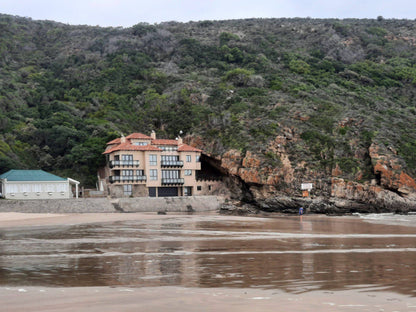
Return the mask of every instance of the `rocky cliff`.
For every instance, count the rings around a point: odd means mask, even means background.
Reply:
[[[302,140],[296,133],[296,129],[286,128],[283,133],[270,142],[265,152],[246,151],[244,154],[237,150],[229,150],[218,156],[207,155],[214,161],[210,163],[223,173],[228,181],[228,185],[232,186],[230,197],[231,203],[224,206],[223,212],[240,213],[262,211],[271,212],[296,213],[301,206],[311,213],[341,214],[358,212],[362,213],[391,212],[405,213],[416,210],[416,181],[406,173],[394,149],[372,143],[367,150],[356,154],[357,159],[364,158],[371,163],[371,179],[363,179],[363,173],[359,170],[353,174],[353,179],[342,178],[351,175],[342,171],[336,163],[328,175],[323,174],[324,171],[317,171],[308,163],[290,154],[287,147],[294,141]],[[313,188],[308,194],[304,194],[301,189],[301,183],[313,183]],[[202,144],[203,139],[188,138],[188,142]],[[270,155],[274,155],[270,161]]]

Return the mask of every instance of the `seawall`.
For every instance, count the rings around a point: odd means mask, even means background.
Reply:
[[[17,200],[0,200],[0,212],[13,212],[36,213],[110,213],[117,212],[107,198],[80,198],[78,199],[61,199]]]
[[[193,212],[214,211],[218,210],[223,202],[224,204],[224,198],[217,196],[188,196],[184,197],[149,197],[123,198],[117,199],[112,201],[113,205],[122,212]]]
[[[46,213],[107,213],[130,212],[191,212],[214,211],[219,209],[224,200],[222,197],[212,196],[191,196],[189,197],[167,197],[151,198],[145,197],[112,199],[102,198],[57,199],[37,200],[0,200],[0,212]]]

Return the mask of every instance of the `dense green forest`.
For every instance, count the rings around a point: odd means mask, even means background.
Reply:
[[[37,168],[78,179],[85,185],[95,186],[96,170],[105,162],[102,153],[107,142],[123,133],[156,131],[159,137],[172,138],[181,130],[187,135],[203,138],[205,152],[214,155],[220,155],[231,148],[244,152],[252,150],[260,154],[265,165],[279,166],[279,159],[267,147],[268,143],[287,128],[295,128],[300,138],[287,146],[292,159],[301,159],[317,170],[327,171],[337,165],[349,176],[360,170],[363,179],[370,179],[372,174],[366,156],[356,154],[375,142],[394,152],[411,175],[416,177],[416,22],[409,20],[393,20],[380,17],[372,20],[304,19],[257,19],[179,23],[169,22],[152,25],[140,23],[130,28],[106,28],[68,25],[49,21],[40,21],[0,14],[0,173],[12,168]]]

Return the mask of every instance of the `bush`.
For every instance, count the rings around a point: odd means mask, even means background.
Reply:
[[[245,69],[240,68],[236,68],[227,72],[226,73],[223,78],[223,80],[230,82],[231,82],[236,86],[247,86],[248,83],[253,72]]]

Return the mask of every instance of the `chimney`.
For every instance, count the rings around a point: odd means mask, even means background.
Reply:
[[[182,140],[181,136],[183,133],[183,131],[181,130],[179,131],[178,142],[178,146],[183,144],[183,138]]]
[[[126,143],[126,139],[124,135],[122,134],[121,138],[120,139],[121,143]]]
[[[154,130],[152,130],[151,134],[151,138],[154,140],[156,140],[156,134]]]

